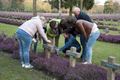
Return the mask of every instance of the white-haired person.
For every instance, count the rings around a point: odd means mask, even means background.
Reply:
[[[46,21],[44,17],[36,16],[37,17],[33,17],[29,20],[25,22],[19,27],[18,28],[16,32],[17,38],[18,38],[19,46],[20,62],[21,60],[22,67],[27,68],[33,68],[33,67],[30,63],[29,53],[33,37],[34,36],[36,32],[38,32],[42,38],[42,39],[48,43],[51,43],[50,39],[49,41],[44,31],[43,26],[44,25]]]
[[[73,7],[72,11],[75,16],[77,19],[78,20],[83,20],[93,23],[93,21],[90,17],[90,16],[85,13],[81,11],[79,7]],[[86,46],[85,37],[82,35],[80,35],[80,40],[82,47],[83,50],[82,51],[81,59],[83,60],[83,58],[85,55],[85,44]]]
[[[93,23],[93,21],[88,14],[85,13],[81,11],[79,7],[75,7],[75,5],[72,10],[73,13],[77,19],[78,21],[80,19],[88,21]]]

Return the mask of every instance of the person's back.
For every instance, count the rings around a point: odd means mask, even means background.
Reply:
[[[98,28],[96,24],[94,23],[89,22],[84,20],[77,20],[76,25],[77,23],[76,30],[77,32],[82,33],[83,31],[84,29],[88,37],[92,32],[98,31]],[[83,27],[83,30],[82,29]]]
[[[36,32],[38,31],[40,35],[46,42],[47,43],[51,43],[50,39],[49,41],[44,31],[43,27],[43,23],[45,22],[43,18],[43,17],[36,16],[38,17],[33,17],[33,18],[29,20],[24,23],[17,29],[16,33],[19,45],[19,50],[20,58],[22,66],[22,67],[27,68],[32,68],[34,67],[30,64],[29,53],[32,41],[32,39]]]
[[[37,29],[38,25],[39,22],[40,26],[42,26],[42,23],[39,17],[37,16],[38,17],[34,17],[22,24],[19,28],[25,31],[31,35],[31,36],[35,36],[34,35],[37,31],[38,27]]]
[[[93,22],[91,18],[85,13],[80,11],[80,14],[78,16],[74,16],[78,19],[77,20],[81,19],[91,22]]]
[[[77,20],[76,24],[78,24],[77,29],[77,31],[78,29],[80,33],[81,30],[79,30],[79,27],[82,27],[78,25],[81,24],[82,24],[86,33],[89,34],[90,34],[93,26],[93,23],[83,20]]]
[[[92,62],[92,48],[100,34],[100,32],[96,24],[94,23],[89,22],[84,20],[78,20],[76,23],[77,27],[76,25],[76,31],[80,32],[80,36],[82,36],[81,41],[84,41],[86,43],[80,43],[84,46],[82,46],[83,48],[82,52],[81,59],[84,63],[85,64],[91,64]]]

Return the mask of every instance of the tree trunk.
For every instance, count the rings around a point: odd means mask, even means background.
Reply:
[[[70,6],[69,12],[69,16],[72,16],[72,7],[74,6]]]
[[[61,19],[61,0],[59,0],[59,16]]]
[[[80,7],[82,12],[83,8],[83,0],[81,0],[80,4],[81,2],[81,5]]]
[[[33,0],[33,16],[36,16],[37,14],[36,5],[36,1],[38,0]]]

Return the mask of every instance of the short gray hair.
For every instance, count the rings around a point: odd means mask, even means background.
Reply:
[[[80,9],[80,8],[75,6],[74,6],[72,10],[73,13],[81,10]]]

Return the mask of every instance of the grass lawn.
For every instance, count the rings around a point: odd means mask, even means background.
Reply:
[[[0,23],[0,32],[4,32],[9,36],[13,36],[15,34],[17,27],[18,26],[4,24]]]
[[[36,69],[26,69],[22,68],[18,60],[12,59],[9,54],[3,53],[5,52],[0,52],[0,80],[53,80],[53,78],[40,71],[34,70]]]
[[[99,65],[100,65],[100,61],[104,59],[107,59],[109,57],[107,56],[112,56],[116,57],[116,60],[119,64],[120,62],[120,44],[116,44],[104,42],[97,41],[93,48],[93,63]]]
[[[39,71],[33,70],[28,70],[21,68],[21,67],[18,61],[11,59],[6,53],[5,55],[2,51],[2,53],[0,53],[0,80],[53,80],[52,78]],[[100,65],[100,61],[103,59],[107,59],[109,57],[107,56],[112,56],[116,57],[117,62],[120,63],[120,44],[109,43],[97,41],[93,48],[93,64],[95,64]],[[0,32],[4,31],[7,35],[12,36],[15,32],[17,28],[16,26],[9,25],[5,24],[1,24],[0,22]],[[60,47],[64,44],[64,40],[62,36],[61,37],[59,41]],[[38,51],[41,51],[42,49],[42,45],[41,45],[38,47]]]

